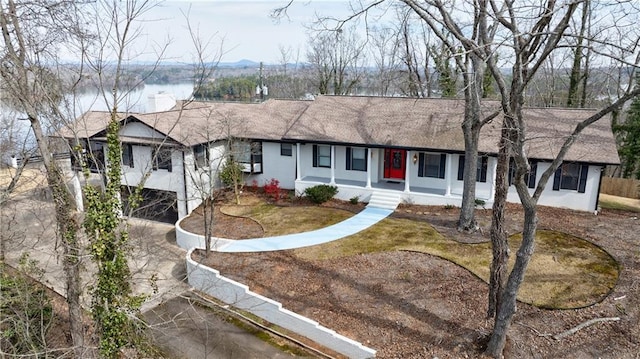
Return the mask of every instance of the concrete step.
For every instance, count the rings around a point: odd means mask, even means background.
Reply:
[[[401,199],[401,194],[396,192],[384,191],[385,192],[378,191],[372,192],[372,194],[367,207],[379,208],[386,209],[395,210],[400,203]]]

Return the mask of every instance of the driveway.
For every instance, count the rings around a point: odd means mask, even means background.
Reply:
[[[185,261],[186,251],[179,248],[175,242],[175,231],[173,225],[133,218],[130,229],[132,252],[131,267],[135,292],[149,295],[149,299],[142,306],[143,317],[149,322],[152,334],[170,358],[269,358],[292,357],[218,316],[215,311],[202,305],[194,305],[189,287],[185,282],[186,272]],[[22,253],[29,253],[30,258],[38,261],[38,266],[44,270],[44,283],[64,296],[64,287],[62,265],[56,250],[54,212],[52,203],[40,199],[37,192],[31,192],[7,203],[0,211],[0,229],[4,238],[8,238],[6,245],[6,261],[16,267]],[[92,263],[85,257],[84,266],[86,271],[84,288],[91,284]],[[85,293],[84,304],[88,309],[90,296]]]

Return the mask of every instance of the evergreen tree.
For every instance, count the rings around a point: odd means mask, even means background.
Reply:
[[[622,140],[618,150],[620,155],[623,168],[623,177],[628,178],[633,177],[640,180],[640,97],[635,97],[630,106],[628,111],[626,120],[623,124],[615,125],[613,129],[617,136]],[[636,81],[640,82],[640,77]],[[640,83],[635,86],[640,86]]]

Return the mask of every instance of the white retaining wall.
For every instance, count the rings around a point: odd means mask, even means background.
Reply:
[[[233,306],[247,311],[274,324],[306,337],[326,347],[351,358],[374,358],[376,351],[323,326],[316,322],[286,309],[282,308],[282,304],[253,292],[246,285],[239,283],[220,275],[219,271],[197,263],[191,257],[194,248],[187,253],[187,269],[189,284],[194,288]]]

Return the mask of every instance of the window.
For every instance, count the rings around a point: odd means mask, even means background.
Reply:
[[[484,156],[479,156],[477,164],[477,173],[476,182],[486,182],[488,163],[488,157]],[[458,174],[457,179],[462,181],[464,178],[464,172],[465,156],[461,155],[459,158],[458,170]]]
[[[529,160],[530,172],[525,174],[524,179],[527,184],[528,188],[535,188],[537,172],[537,166],[538,162],[535,160]],[[515,161],[511,157],[509,163],[509,169],[508,176],[509,185],[512,185],[515,179],[515,174],[516,170],[515,165]]]
[[[418,177],[422,177],[445,178],[446,154],[419,153],[418,173]]]
[[[572,190],[576,190],[581,193],[586,192],[586,183],[588,172],[588,165],[582,165],[575,163],[563,163],[556,171],[554,177],[553,190],[557,191],[561,189]]]
[[[366,148],[348,147],[346,149],[346,170],[367,171],[367,159],[368,151]]]
[[[153,163],[153,170],[157,170],[162,169],[168,170],[170,173],[172,170],[171,149],[161,148],[155,148],[152,154],[153,158],[152,157]]]
[[[133,156],[132,145],[127,143],[123,143],[122,146],[122,164],[131,168],[135,167],[134,166],[134,160]]]
[[[231,151],[231,158],[238,163],[244,165],[244,172],[251,173],[262,173],[262,143],[258,141],[249,142],[247,141],[232,142]]]
[[[292,144],[290,143],[281,143],[280,146],[281,147],[280,152],[281,156],[292,156]]]
[[[331,146],[325,145],[313,145],[313,167],[322,167],[331,168]]]
[[[208,144],[199,144],[194,147],[194,151],[195,163],[196,169],[201,169],[205,168],[209,166],[209,151]]]

